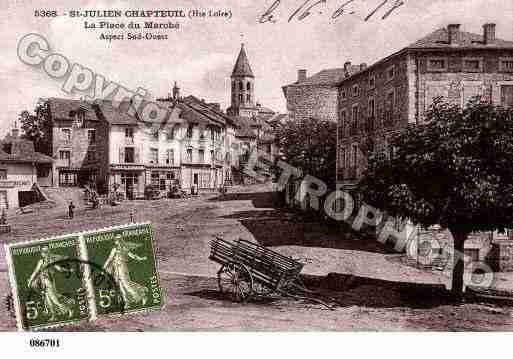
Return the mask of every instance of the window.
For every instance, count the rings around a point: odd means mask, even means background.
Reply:
[[[190,163],[192,162],[192,149],[187,149],[186,152],[186,161]]]
[[[175,164],[174,163],[174,150],[172,149],[168,149],[166,153],[166,164],[171,165]]]
[[[210,159],[213,164],[214,161],[214,152],[212,149],[210,152]]]
[[[352,92],[353,96],[354,97],[358,97],[359,95],[359,87],[358,85],[354,85],[353,88]]]
[[[150,148],[150,163],[157,164],[158,164],[158,149],[154,148]]]
[[[62,160],[69,160],[70,158],[70,151],[59,151],[59,158]]]
[[[500,71],[503,72],[513,72],[513,58],[501,58],[499,62]]]
[[[369,100],[368,113],[369,118],[374,118],[375,116],[375,100],[372,98]]]
[[[388,68],[387,73],[387,77],[386,75],[387,80],[392,80],[395,76],[395,66],[392,66]]]
[[[63,141],[68,142],[72,141],[71,140],[71,129],[67,128],[62,128],[64,129],[61,129],[63,140]]]
[[[247,94],[247,102],[250,102],[251,100],[251,95]]]
[[[166,137],[168,141],[170,141],[174,139],[175,135],[175,129],[173,128],[168,128],[166,132]]]
[[[354,135],[354,131],[356,131],[358,124],[358,118],[359,112],[358,105],[354,105],[352,109],[352,118],[351,129]]]
[[[505,85],[501,86],[501,105],[505,107],[513,107],[513,85]]]
[[[126,128],[125,129],[125,138],[129,138],[133,139],[134,135],[134,129],[130,127]]]
[[[239,96],[239,101],[242,102],[243,102],[243,96],[241,93]]]
[[[369,89],[374,89],[375,87],[375,75],[370,75],[369,80]]]
[[[199,163],[204,163],[205,159],[205,151],[203,149],[199,149],[198,154],[199,159]]]
[[[463,61],[463,67],[464,71],[473,72],[483,71],[482,70],[482,61],[481,59],[471,58],[464,58]]]
[[[132,147],[126,147],[124,153],[124,163],[135,163],[135,149]]]
[[[152,132],[152,139],[158,141],[159,139],[159,133],[158,129],[154,129]]]
[[[193,137],[193,133],[194,125],[192,124],[190,124],[187,129],[186,137],[190,139],[191,138]]]
[[[395,93],[392,89],[387,95],[386,100],[386,106],[387,110],[393,110],[393,109],[395,105]]]
[[[358,146],[357,144],[353,144],[352,149],[352,164],[355,168],[357,166],[358,162]]]
[[[0,169],[0,179],[7,179],[7,170],[5,169]]]
[[[96,152],[94,151],[88,151],[87,154],[87,160],[90,161],[95,161],[96,159]]]
[[[159,182],[160,176],[158,172],[152,172],[151,175],[151,184],[155,186],[159,186]]]
[[[445,58],[431,58],[433,59],[428,59],[428,62],[427,67],[428,71],[443,71],[447,70],[447,62]]]
[[[88,141],[89,145],[92,145],[96,143],[96,130],[94,129],[89,129],[88,132]]]
[[[347,124],[346,112],[345,110],[341,112],[339,130],[339,136],[340,138],[344,137],[345,133],[345,129]]]
[[[344,101],[347,97],[346,91],[344,88],[341,92],[342,101],[343,99]]]
[[[346,167],[345,158],[346,154],[345,153],[345,148],[341,147],[340,149],[339,158],[339,165],[342,169]]]
[[[247,90],[250,91],[251,89],[251,84],[249,81],[247,84]]]
[[[242,91],[244,87],[243,88],[243,83],[241,80],[239,83],[239,90],[241,90]]]
[[[79,111],[76,113],[75,120],[75,125],[77,128],[81,128],[84,126],[85,116],[85,112],[83,111]]]

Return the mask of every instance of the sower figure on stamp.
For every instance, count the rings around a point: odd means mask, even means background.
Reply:
[[[40,292],[43,298],[45,306],[45,313],[49,315],[51,320],[55,320],[57,316],[62,316],[67,315],[71,318],[73,315],[73,308],[74,300],[59,293],[55,283],[55,274],[58,272],[73,272],[73,269],[64,268],[63,266],[55,264],[54,263],[64,260],[66,257],[50,253],[49,248],[45,246],[41,250],[41,258],[38,262],[27,283],[28,287]]]
[[[71,200],[70,203],[68,207],[68,211],[69,217],[70,219],[74,218],[74,212],[75,206]]]
[[[141,244],[128,243],[123,241],[122,237],[118,234],[115,238],[115,245],[112,249],[108,258],[104,264],[103,268],[110,274],[111,274],[119,287],[124,303],[125,309],[127,309],[132,305],[140,304],[144,306],[147,301],[147,296],[148,288],[131,280],[130,274],[128,266],[129,258],[139,261],[143,261],[147,260],[147,257],[141,257],[131,251],[141,246]]]

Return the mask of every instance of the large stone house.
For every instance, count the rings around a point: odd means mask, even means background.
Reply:
[[[411,124],[422,124],[425,112],[432,103],[434,98],[439,97],[462,106],[475,96],[480,96],[482,100],[507,106],[513,106],[513,42],[499,39],[495,37],[495,24],[484,24],[482,35],[460,31],[460,25],[453,24],[445,28],[437,30],[407,47],[344,79],[339,85],[338,148],[337,181],[342,188],[349,189],[354,188],[366,167],[367,161],[365,154],[369,150],[385,150],[391,134]]]

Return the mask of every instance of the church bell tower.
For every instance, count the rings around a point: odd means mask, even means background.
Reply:
[[[254,87],[254,76],[243,44],[241,44],[241,48],[231,75],[231,105],[227,111],[228,115],[250,117],[255,108]]]

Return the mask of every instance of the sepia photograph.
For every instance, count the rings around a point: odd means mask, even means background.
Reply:
[[[377,333],[509,332],[513,330],[513,3],[509,0],[172,0],[4,0],[0,9],[0,105],[0,332],[25,338],[16,345],[37,353],[60,348],[90,333],[87,343],[95,343],[103,333],[120,333],[114,344],[136,333],[160,344],[180,333],[216,333],[203,355],[209,356],[209,346],[229,347],[227,332],[244,336],[237,357],[244,356],[259,333],[310,333],[307,338],[326,340],[333,332],[347,335],[330,339],[352,341],[351,333],[369,333],[357,340],[362,348]],[[319,356],[332,355],[329,348]]]

